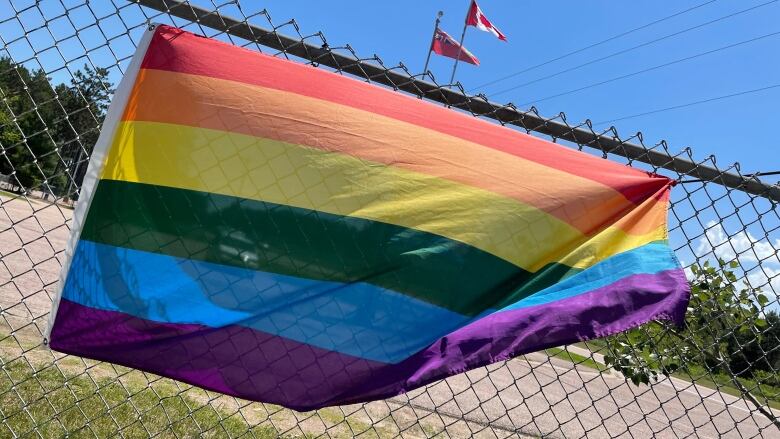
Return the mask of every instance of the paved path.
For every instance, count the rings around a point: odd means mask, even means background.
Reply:
[[[526,434],[550,437],[660,437],[664,438],[691,437],[717,438],[722,437],[780,437],[776,429],[769,421],[736,398],[678,380],[671,382],[664,380],[652,385],[634,386],[617,374],[605,374],[539,353],[491,367],[489,375],[484,368],[459,375],[410,394],[410,401],[417,406],[436,410],[441,413],[496,427],[496,434],[516,430]]]
[[[750,412],[756,410],[755,406],[744,399],[707,387],[695,384],[685,380],[674,377],[670,377],[659,382],[658,385],[665,385],[673,387],[676,391],[690,393],[701,397],[724,405],[736,410],[742,410]],[[571,352],[585,357],[589,357],[598,363],[602,364],[606,364],[603,355],[575,345],[565,347]],[[780,411],[775,409],[770,409],[776,416],[780,417]],[[618,372],[612,371],[612,373],[619,377],[623,376]]]

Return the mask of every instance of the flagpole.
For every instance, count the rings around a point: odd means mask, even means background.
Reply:
[[[467,14],[464,20],[464,25],[462,33],[460,40],[460,46],[458,50],[458,54],[455,60],[450,81],[450,84],[453,84],[459,60],[462,50],[466,32],[467,28],[468,17],[471,10],[471,2],[470,0],[468,9]]]
[[[429,62],[431,58],[434,39],[435,39],[437,31],[439,27],[440,20],[443,15],[443,11],[438,11],[437,16],[435,21],[435,25],[431,42],[425,63],[423,71],[423,75],[427,74]]]

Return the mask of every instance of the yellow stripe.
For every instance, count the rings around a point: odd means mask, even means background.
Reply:
[[[154,70],[142,70],[127,106],[123,120],[147,121],[190,126],[238,133],[346,154],[362,159],[435,176],[500,194],[550,213],[585,234],[592,236],[609,225],[611,221],[637,206],[611,186],[502,151],[411,123],[344,105],[279,90],[215,78]],[[665,179],[653,179],[638,171],[543,142],[483,122],[476,137],[492,138],[510,150],[536,150],[535,154],[551,154],[572,162],[559,164],[564,168],[592,167],[623,189],[634,188],[641,191],[665,189]],[[628,233],[640,235],[654,229],[658,224],[637,223]]]
[[[598,248],[587,244],[587,238],[568,224],[538,209],[492,192],[432,176],[364,160],[349,155],[229,132],[150,122],[123,122],[119,127],[102,175],[103,179],[121,180],[216,193],[385,222],[432,233],[463,242],[495,255],[530,271],[535,271],[549,263],[566,260],[570,266],[585,267],[610,255],[658,239],[651,235],[633,236],[617,230],[606,239],[597,239]],[[577,251],[583,256],[570,255],[575,249],[590,249]]]
[[[668,239],[667,216],[668,200],[659,200],[654,197],[650,197],[637,207],[618,219],[610,226],[591,237],[577,248],[572,250],[558,261],[563,264],[575,267],[586,268],[612,255],[655,241]],[[640,222],[650,224],[658,224],[655,228],[644,234],[638,235],[628,233],[624,230],[631,230],[635,224]]]
[[[651,242],[663,240],[667,239],[667,232],[665,224],[655,230],[642,235],[632,235],[625,233],[622,229],[612,226],[599,233],[568,253],[558,261],[562,264],[578,268],[587,268],[615,254],[624,252]]]

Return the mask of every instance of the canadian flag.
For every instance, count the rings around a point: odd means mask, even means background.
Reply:
[[[497,28],[496,28],[484,14],[476,2],[476,0],[472,0],[466,21],[466,25],[471,25],[483,31],[489,32],[493,34],[502,41],[507,41],[506,36]]]

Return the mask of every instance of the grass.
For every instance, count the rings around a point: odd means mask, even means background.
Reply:
[[[597,338],[595,339],[591,339],[586,342],[582,342],[574,343],[577,345],[587,349],[592,349],[594,346],[600,349],[607,347],[607,342],[602,338]]]
[[[399,431],[392,419],[376,423],[362,411],[346,414],[340,408],[325,408],[315,412],[298,413],[271,404],[254,404],[246,406],[239,402],[187,386],[182,389],[172,380],[162,379],[127,368],[89,361],[85,362],[76,357],[66,356],[58,359],[55,367],[50,353],[40,347],[40,338],[11,335],[0,328],[0,437],[113,437],[144,438],[150,436],[184,438],[206,437],[299,438],[321,435],[326,428],[328,437],[347,438],[357,435],[367,438],[398,437]],[[442,427],[420,422],[419,429],[441,432]],[[277,429],[294,432],[296,434],[280,433]]]
[[[43,438],[56,437],[149,437],[204,438],[239,437],[274,438],[280,436],[277,422],[295,421],[292,412],[279,408],[258,421],[244,419],[244,414],[227,408],[204,397],[205,393],[196,389],[182,390],[169,380],[151,380],[140,372],[119,368],[119,378],[116,370],[105,365],[91,367],[85,373],[83,364],[76,360],[72,366],[66,357],[58,360],[59,368],[46,361],[37,361],[30,357],[12,353],[19,349],[35,354],[36,343],[20,343],[20,339],[0,336],[0,349],[14,358],[2,358],[0,373],[0,437],[34,436]],[[348,437],[359,434],[369,437],[385,437],[398,436],[394,428],[368,423],[335,409],[322,409],[316,413],[325,425],[342,427],[328,432],[339,437]],[[693,379],[697,385],[718,390],[740,398],[741,394],[725,374],[710,375],[704,368],[694,366],[689,373],[678,373],[673,376],[686,381]],[[773,408],[780,409],[780,388],[762,384],[758,392],[755,380],[739,378],[743,385],[752,390],[755,397]],[[550,356],[603,372],[609,368],[589,358],[560,348],[551,348],[544,351]],[[419,427],[429,436],[440,434],[442,429],[420,423]],[[306,437],[310,435],[305,428],[297,437]],[[269,419],[275,419],[271,426]]]
[[[14,199],[20,197],[20,195],[18,194],[16,194],[0,189],[0,195]]]
[[[0,377],[0,437],[33,435],[44,438],[68,436],[73,437],[113,437],[118,436],[143,438],[152,435],[163,437],[192,438],[201,437],[213,438],[245,436],[263,438],[280,437],[272,426],[249,426],[239,415],[219,411],[210,404],[205,404],[179,391],[175,385],[166,383],[142,384],[144,380],[118,380],[114,377],[97,378],[88,374],[67,375],[51,365],[37,370],[21,357],[4,365]]]
[[[608,367],[595,361],[591,358],[586,357],[560,348],[551,348],[544,350],[548,355],[557,358],[569,361],[576,365],[588,367],[600,371],[604,371],[608,369]]]
[[[32,200],[39,201],[45,203],[53,204],[55,201],[48,200],[44,200],[34,196],[30,195],[24,196],[20,194],[16,193],[9,192],[5,190],[0,189],[0,196],[7,197],[8,199],[0,201],[4,202],[8,202],[13,201],[17,199],[23,198],[28,200]],[[75,208],[68,204],[63,203],[61,199],[55,199],[57,200],[56,204],[61,207],[72,210]]]
[[[729,376],[723,373],[709,373],[703,366],[690,366],[688,372],[678,372],[671,375],[686,382],[692,382],[703,387],[719,391],[742,399],[742,393],[734,384]],[[737,378],[745,388],[749,389],[754,397],[761,402],[775,409],[780,409],[780,387],[762,383],[760,384],[755,380],[747,378]],[[572,362],[572,363],[585,366],[602,371],[610,368],[589,358],[557,348],[546,350],[549,355]],[[607,344],[599,340],[588,341],[588,345],[594,345],[599,348],[605,348]],[[576,344],[583,348],[593,348],[581,343]]]
[[[733,383],[731,379],[728,375],[721,373],[710,374],[705,368],[699,366],[689,367],[689,372],[678,372],[671,375],[685,381],[692,381],[696,384],[711,389],[715,389],[727,394],[737,397],[742,398],[742,393]],[[768,405],[775,409],[780,409],[780,388],[766,384],[759,384],[754,380],[747,378],[738,378],[742,385],[745,386],[758,401]]]

